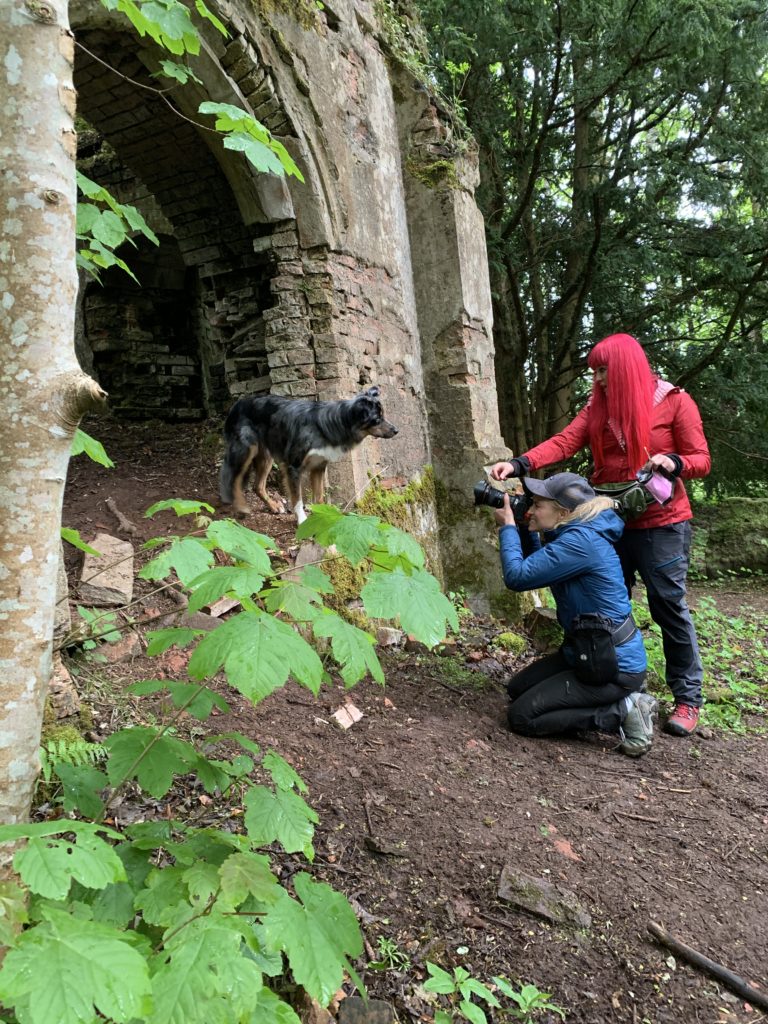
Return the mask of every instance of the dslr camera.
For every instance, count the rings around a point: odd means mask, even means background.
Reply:
[[[507,492],[494,488],[486,480],[481,480],[474,487],[474,506],[487,506],[493,508],[502,508],[504,503],[504,497]],[[509,499],[515,522],[519,526],[524,524],[526,515],[531,507],[532,502],[529,496],[525,494],[509,494]]]

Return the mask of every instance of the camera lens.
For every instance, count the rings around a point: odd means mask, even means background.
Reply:
[[[483,505],[494,508],[502,508],[504,503],[504,492],[492,487],[485,481],[479,481],[474,488],[474,502],[475,506],[479,506]]]

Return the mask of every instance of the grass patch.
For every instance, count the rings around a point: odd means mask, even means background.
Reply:
[[[768,647],[762,614],[745,604],[736,617],[719,611],[715,597],[703,596],[692,613],[697,632],[704,671],[702,723],[712,728],[743,734],[749,731],[762,731],[768,723],[745,722],[745,715],[768,719]],[[633,602],[636,621],[643,631],[649,666],[649,688],[663,701],[670,702],[671,696],[665,682],[665,663],[660,629],[650,618],[644,593],[642,598]]]

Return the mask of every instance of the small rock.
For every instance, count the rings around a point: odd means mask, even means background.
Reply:
[[[77,714],[80,708],[80,700],[69,672],[63,663],[59,654],[54,653],[52,676],[49,685],[49,691],[50,703],[57,719],[65,718]]]
[[[399,646],[402,642],[405,634],[402,630],[386,626],[380,626],[377,630],[376,636],[378,645],[382,647],[390,647]]]
[[[524,623],[531,636],[534,647],[541,652],[555,651],[562,641],[563,633],[557,619],[555,609],[539,607],[534,609],[526,615]]]
[[[416,639],[413,635],[409,634],[405,643],[405,650],[410,653],[422,654],[430,654],[430,648]]]
[[[507,676],[507,672],[503,665],[498,660],[491,658],[485,658],[477,663],[476,668],[485,675],[492,679],[496,679]]]
[[[524,873],[511,864],[505,864],[502,870],[498,891],[499,897],[517,907],[545,920],[578,928],[589,928],[591,924],[591,917],[579,902],[575,894],[570,890],[544,879],[531,876]]]
[[[339,1008],[338,1020],[339,1024],[394,1024],[396,1019],[394,1007],[386,1001],[377,999],[370,999],[366,1002],[358,996],[351,996],[343,1000]]]
[[[127,605],[131,602],[133,593],[134,569],[133,547],[129,542],[104,533],[99,533],[90,544],[101,554],[97,556],[86,554],[83,562],[79,591],[81,601],[89,605],[99,607],[114,607]]]
[[[206,614],[202,612],[195,612],[183,615],[179,620],[177,624],[179,627],[197,629],[208,631],[214,630],[222,624],[222,620]]]
[[[99,646],[99,653],[110,663],[115,664],[132,659],[142,654],[142,648],[140,640],[137,634],[131,630],[118,641],[114,643],[104,643]]]
[[[223,597],[208,606],[207,605],[210,615],[217,618],[242,605],[240,601],[232,598]]]
[[[364,717],[362,713],[354,704],[347,702],[338,709],[331,717],[338,726],[345,731],[350,728]]]

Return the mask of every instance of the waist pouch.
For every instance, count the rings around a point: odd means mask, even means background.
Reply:
[[[621,483],[607,483],[593,488],[597,494],[614,498],[616,512],[625,519],[635,519],[644,513],[649,506],[654,503],[655,499],[642,484],[636,481]]]
[[[575,617],[566,638],[574,651],[576,660],[575,673],[581,682],[591,685],[600,685],[615,682],[619,674],[619,669],[616,648],[627,642],[635,635],[637,628],[631,614],[617,626],[612,620],[595,613],[587,613]]]

